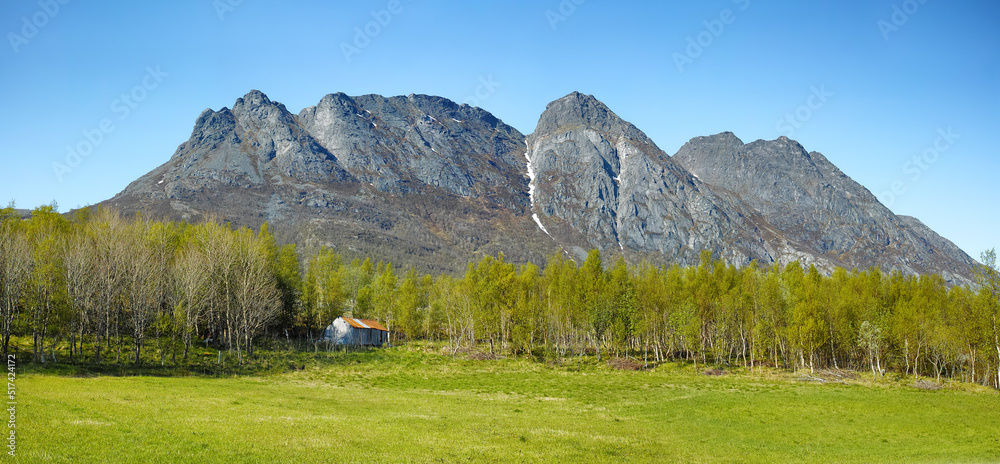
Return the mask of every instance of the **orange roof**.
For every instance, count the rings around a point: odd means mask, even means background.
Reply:
[[[353,327],[358,328],[368,328],[375,329],[383,331],[389,331],[386,328],[376,321],[372,320],[358,319],[353,318],[343,317],[344,321]]]

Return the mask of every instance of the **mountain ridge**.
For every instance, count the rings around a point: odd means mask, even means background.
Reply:
[[[672,155],[592,95],[573,92],[546,105],[532,134],[525,135],[485,110],[430,95],[395,96],[328,94],[296,114],[254,89],[236,101],[231,109],[205,110],[197,117],[191,134],[165,163],[135,181],[104,204],[130,213],[144,211],[170,219],[197,220],[216,213],[237,224],[253,226],[268,221],[289,240],[308,246],[330,245],[348,255],[385,253],[385,258],[425,270],[458,271],[479,255],[503,252],[512,262],[542,261],[554,252],[580,259],[592,248],[636,262],[695,264],[704,249],[733,264],[802,262],[830,272],[833,267],[898,269],[910,273],[936,273],[955,284],[969,283],[974,260],[915,218],[896,216],[819,152],[811,152],[787,137],[744,143],[731,132],[693,138]]]

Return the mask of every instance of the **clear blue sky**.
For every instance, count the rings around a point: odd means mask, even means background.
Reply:
[[[917,217],[977,258],[982,250],[1000,246],[1000,154],[996,140],[1000,122],[1000,3],[993,1],[854,0],[815,2],[745,0],[614,2],[605,0],[463,1],[382,0],[320,1],[209,0],[160,2],[45,0],[8,0],[0,3],[0,31],[6,35],[0,51],[0,126],[4,143],[0,147],[0,199],[30,208],[57,200],[62,211],[108,199],[136,178],[168,160],[178,145],[186,140],[200,111],[228,106],[251,89],[259,89],[295,113],[329,93],[400,95],[421,92],[478,104],[527,135],[547,103],[574,90],[595,95],[671,154],[692,137],[730,130],[746,142],[789,135],[810,150],[821,152],[850,176],[884,198],[896,182],[893,211]],[[104,118],[110,123],[92,152],[58,180],[52,163],[66,163],[67,146],[87,146],[86,130],[94,140]],[[342,45],[361,46],[346,59]],[[383,26],[371,14],[396,7],[382,16]],[[167,74],[147,77],[147,66]],[[121,101],[121,94],[133,94],[139,101]],[[925,154],[933,163],[910,161]],[[959,138],[937,139],[949,130]],[[355,28],[375,33],[359,38]],[[810,99],[816,88],[825,96]]]

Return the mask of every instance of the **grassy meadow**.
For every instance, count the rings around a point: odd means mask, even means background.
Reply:
[[[914,388],[910,379],[876,382],[862,376],[856,380],[817,382],[800,373],[737,371],[713,377],[689,364],[665,364],[649,370],[621,371],[590,358],[554,365],[520,359],[480,360],[442,355],[427,345],[360,352],[311,353],[300,369],[263,375],[219,376],[187,375],[88,375],[30,367],[18,375],[17,452],[16,462],[576,462],[1000,462],[1000,395],[994,390],[952,383],[937,391]]]

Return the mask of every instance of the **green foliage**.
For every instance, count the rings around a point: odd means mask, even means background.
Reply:
[[[305,283],[301,274],[299,256],[295,244],[287,244],[277,248],[274,259],[274,273],[280,295],[281,305],[281,311],[276,322],[278,326],[285,328],[292,327],[296,322],[296,313],[300,310],[299,303],[309,298],[303,295]]]
[[[314,335],[320,333],[339,316],[343,315],[346,298],[346,290],[343,283],[344,273],[341,257],[330,249],[323,249],[308,261],[306,275],[302,285],[301,307],[299,313],[299,317],[296,321],[300,332]],[[295,256],[289,258],[297,263]]]
[[[978,308],[975,312],[978,317],[985,321],[985,325],[988,333],[985,338],[991,338],[996,354],[997,363],[1000,364],[1000,268],[997,263],[997,255],[994,248],[983,253],[981,257],[981,263],[975,269],[976,279],[979,286],[979,295]],[[1000,369],[996,369],[996,376],[997,387],[1000,388]]]
[[[255,340],[266,335],[295,347],[293,340],[308,340],[314,351],[326,325],[342,314],[378,320],[389,328],[392,343],[445,339],[452,353],[486,347],[490,356],[522,356],[553,361],[569,356],[632,358],[647,366],[679,359],[724,367],[847,368],[936,378],[948,377],[1000,387],[1000,280],[995,253],[987,252],[977,270],[978,287],[949,287],[941,277],[836,269],[827,277],[812,265],[731,266],[704,251],[696,267],[629,265],[621,258],[609,264],[593,249],[581,265],[561,254],[552,255],[542,268],[530,263],[519,268],[501,256],[483,256],[461,276],[430,276],[369,259],[346,262],[332,249],[318,249],[304,261],[294,245],[278,245],[266,224],[260,231],[236,230],[212,220],[197,225],[160,223],[139,217],[127,221],[109,210],[83,210],[67,218],[44,206],[22,221],[10,208],[0,211],[0,297],[5,341],[12,335],[30,335],[35,362],[87,356],[96,362],[140,360],[147,339],[182,364],[197,343],[230,350],[239,360],[252,353]],[[56,347],[69,345],[68,353],[57,353]]]

